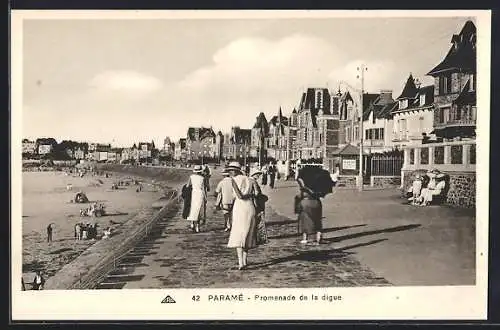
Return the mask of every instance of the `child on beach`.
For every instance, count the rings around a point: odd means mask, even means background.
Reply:
[[[308,244],[308,235],[312,234],[316,234],[316,238],[315,245],[319,245],[321,241],[322,229],[322,204],[319,197],[311,189],[306,186],[301,178],[298,178],[299,187],[300,189],[299,194],[295,196],[295,213],[298,214],[298,233],[303,235],[302,236],[301,244]]]

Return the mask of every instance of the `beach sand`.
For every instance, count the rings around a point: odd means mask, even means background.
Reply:
[[[76,241],[74,237],[74,225],[79,222],[98,223],[98,233],[101,234],[104,229],[109,226],[113,228],[114,232],[118,232],[120,225],[135,215],[141,209],[145,207],[151,207],[154,201],[163,196],[162,190],[151,185],[151,180],[144,180],[142,192],[136,193],[136,185],[121,187],[117,190],[111,190],[111,184],[126,175],[118,175],[108,178],[101,176],[86,175],[82,178],[60,172],[23,172],[23,216],[22,220],[23,248],[23,277],[26,283],[31,282],[36,270],[41,270],[47,279],[97,241],[89,240]],[[91,204],[78,204],[70,202],[78,191],[83,191],[91,202],[102,202],[106,207],[107,216],[99,217],[79,217],[80,209],[86,208]],[[48,243],[46,227],[53,222],[53,242]],[[65,189],[68,184],[72,185],[72,191]]]

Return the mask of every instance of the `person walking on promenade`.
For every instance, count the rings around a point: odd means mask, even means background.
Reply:
[[[261,169],[262,173],[261,183],[263,186],[267,185],[268,178],[267,165],[263,165]]]
[[[204,182],[206,191],[209,192],[210,190],[209,184],[211,175],[211,172],[209,167],[206,163],[203,167]]]
[[[301,178],[297,178],[300,190],[299,194],[295,196],[295,213],[298,214],[298,233],[302,235],[301,244],[308,244],[308,234],[316,234],[316,240],[315,244],[319,245],[321,241],[322,224],[321,220],[322,218],[322,204],[319,198],[315,192],[306,186]]]
[[[225,223],[225,227],[224,231],[229,231],[231,228],[231,222],[232,210],[234,202],[235,196],[234,197],[232,182],[228,172],[225,168],[222,172],[222,174],[224,177],[218,184],[215,190],[215,193],[217,197],[216,204],[216,208],[220,208],[223,212]]]
[[[269,181],[269,186],[270,188],[274,188],[274,186],[276,175],[276,169],[275,165],[271,162],[270,161],[268,169]]]
[[[48,225],[46,231],[47,229],[47,241],[48,243],[52,242],[53,232],[53,230],[52,223]]]
[[[267,231],[265,223],[265,204],[269,198],[263,194],[261,189],[258,183],[258,178],[263,172],[256,168],[251,171],[250,178],[254,187],[255,194],[254,195],[254,201],[256,213],[257,239],[257,244],[259,245],[264,244],[268,242]]]
[[[340,168],[339,164],[336,164],[335,166],[335,170],[331,177],[333,184],[334,188],[336,186],[340,175]]]
[[[232,225],[227,246],[230,248],[236,248],[238,259],[239,271],[247,268],[247,258],[249,249],[257,247],[256,218],[255,206],[253,199],[255,193],[253,184],[249,177],[242,174],[241,167],[238,162],[231,162],[227,168],[230,174],[234,193],[236,197],[235,200],[232,213]]]
[[[187,220],[191,222],[191,229],[196,232],[200,232],[199,231],[200,220],[204,221],[206,202],[206,194],[205,181],[202,168],[200,165],[196,165],[193,169],[193,174],[189,178],[188,182],[186,186],[191,188],[190,211]]]

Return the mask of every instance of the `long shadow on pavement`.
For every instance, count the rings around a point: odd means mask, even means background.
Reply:
[[[323,234],[342,230],[360,227],[366,226],[366,224],[357,224],[359,225],[343,226],[327,228],[324,228],[322,231]],[[284,234],[275,236],[271,236],[268,238],[273,239],[282,239],[296,237],[300,236],[297,231],[294,233]],[[275,223],[270,222],[272,223],[268,224],[266,222],[266,226],[271,226]],[[297,223],[297,221],[293,221],[286,224],[294,223],[293,222]]]
[[[329,238],[325,238],[324,241],[327,242],[333,243],[334,242],[338,242],[349,239],[372,235],[395,232],[409,230],[417,228],[421,226],[420,224],[412,224],[410,225],[397,226],[378,230],[374,230],[357,233],[336,237]]]
[[[379,243],[388,240],[386,239],[378,239],[367,242],[351,245],[340,248],[326,250],[324,249],[319,249],[303,251],[300,251],[288,256],[284,257],[276,258],[265,262],[252,265],[247,268],[251,269],[255,269],[262,268],[281,263],[292,261],[301,261],[316,262],[327,261],[331,259],[340,259],[355,254],[354,252],[345,252],[355,248],[367,246]]]

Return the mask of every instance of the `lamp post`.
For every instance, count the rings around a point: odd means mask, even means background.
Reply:
[[[363,114],[364,108],[363,110],[364,92],[364,74],[367,69],[365,65],[361,64],[362,65],[356,69],[360,72],[360,77],[358,74],[358,78],[361,78],[361,86],[360,101],[361,113],[359,117],[359,133],[360,137],[359,158],[359,181],[358,185],[359,191],[363,191],[363,155],[364,157],[363,150]]]

